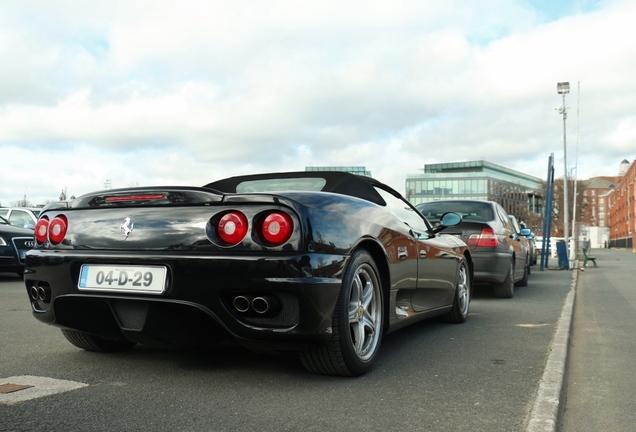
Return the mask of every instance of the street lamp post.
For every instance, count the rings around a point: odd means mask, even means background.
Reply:
[[[564,237],[566,248],[569,256],[570,251],[569,238],[569,224],[568,220],[569,216],[568,207],[568,180],[567,157],[566,132],[566,128],[567,110],[565,104],[565,95],[569,93],[569,82],[559,82],[557,85],[558,94],[562,94],[563,105],[559,108],[559,112],[563,117],[563,136],[564,158],[564,185],[563,189],[564,199],[563,198],[564,206],[563,212],[564,230]]]

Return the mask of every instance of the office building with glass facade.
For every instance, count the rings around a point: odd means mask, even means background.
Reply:
[[[544,201],[543,196],[544,185],[542,179],[482,160],[474,161],[432,164],[425,165],[423,173],[408,175],[406,181],[406,197],[413,205],[436,200],[450,200],[467,199],[486,200],[498,202],[508,213],[516,216],[518,220],[526,222],[528,227],[537,232],[541,228]]]
[[[305,167],[305,171],[337,171],[344,172],[371,177],[371,172],[366,170],[366,167],[362,166],[308,166],[310,167]]]

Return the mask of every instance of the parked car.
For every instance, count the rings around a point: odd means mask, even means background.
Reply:
[[[27,250],[33,247],[34,235],[33,230],[12,226],[4,217],[0,216],[0,272],[7,272],[16,273],[21,276],[23,274],[25,262],[25,255]]]
[[[27,254],[25,282],[34,315],[38,320],[59,327],[72,345],[91,351],[124,351],[138,343],[168,345],[214,345],[231,339],[257,351],[296,350],[306,369],[316,373],[349,376],[361,375],[373,366],[384,334],[428,317],[439,316],[456,324],[467,320],[472,291],[473,266],[470,249],[458,238],[439,234],[462,220],[456,212],[442,215],[434,227],[396,191],[372,178],[341,172],[288,172],[234,177],[213,182],[201,187],[159,187],[110,190],[88,194],[67,203],[54,203],[43,211],[35,229],[37,246]]]
[[[553,258],[557,258],[557,243],[564,241],[564,237],[554,237],[550,236],[547,241],[546,252],[547,256]],[[538,258],[540,259],[543,247],[544,240],[544,236],[536,236],[535,239],[537,251],[536,252]],[[570,238],[571,242],[573,240]]]
[[[462,222],[451,229],[446,230],[445,233],[455,235],[467,243],[471,250],[475,268],[474,282],[483,282],[493,284],[495,295],[502,298],[511,298],[514,294],[514,285],[521,286],[527,286],[530,260],[527,246],[524,246],[521,233],[517,232],[509,216],[499,204],[493,201],[467,200],[444,200],[419,204],[415,207],[431,222],[439,220],[442,215],[450,211],[458,213],[462,216]]]
[[[537,243],[535,239],[536,237],[535,235],[532,231],[527,237],[530,248],[531,264],[532,265],[536,265],[537,263],[537,256],[540,255],[540,251],[537,247]]]
[[[530,255],[530,265],[532,266],[537,264],[537,255],[540,255],[540,245],[537,251],[537,243],[535,234],[531,230],[527,228],[526,224],[523,222],[519,222],[519,226],[520,226],[522,230],[526,230],[528,231],[523,231],[526,238],[528,242],[529,249]]]
[[[519,223],[514,215],[508,215],[514,228],[516,235],[523,247],[526,251],[525,253],[528,258],[528,274],[532,273],[531,272],[531,266],[534,264],[533,259],[534,252],[533,249],[533,245],[528,237],[531,235],[531,231],[524,226],[522,226],[522,223]]]
[[[0,208],[0,216],[5,218],[11,225],[33,230],[38,219],[38,217],[42,209],[40,208],[13,207],[9,208]]]

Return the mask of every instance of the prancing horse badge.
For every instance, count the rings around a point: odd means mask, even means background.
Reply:
[[[130,218],[128,216],[120,226],[120,230],[125,239],[127,239],[134,227],[134,223],[132,223]]]

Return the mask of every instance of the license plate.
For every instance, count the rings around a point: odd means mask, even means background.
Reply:
[[[129,266],[107,265],[82,265],[78,287],[81,290],[106,291],[123,291],[131,293],[140,293],[161,294],[165,291],[166,267],[160,266]]]

